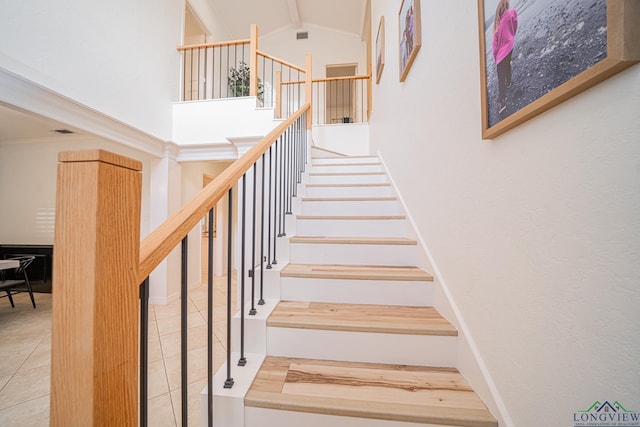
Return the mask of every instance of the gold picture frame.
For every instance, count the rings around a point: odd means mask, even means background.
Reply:
[[[404,82],[407,76],[421,46],[421,25],[420,0],[403,0],[400,9],[398,16],[399,28],[399,40],[400,82]]]
[[[515,27],[513,23],[513,13],[502,12],[512,10],[507,0],[478,0],[480,75],[481,81],[482,139],[492,139],[561,103],[640,61],[640,0],[592,0],[584,3],[584,10],[563,9],[565,2],[539,2],[536,9],[523,7],[522,13],[516,12]],[[508,49],[509,37],[512,43],[510,53],[501,61],[500,56]],[[500,24],[502,20],[495,17],[505,17],[504,28]],[[484,10],[487,4],[491,6],[491,10]],[[514,5],[518,4],[516,0],[511,0]],[[502,62],[508,59],[509,65]]]
[[[376,84],[379,84],[384,67],[385,63],[385,23],[384,16],[380,17],[380,21],[376,38]]]

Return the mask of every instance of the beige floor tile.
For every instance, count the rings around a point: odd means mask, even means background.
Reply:
[[[3,388],[11,378],[11,376],[6,376],[4,377],[0,377],[0,392]]]
[[[162,348],[161,350],[160,338],[155,338],[157,339],[149,340],[148,347],[148,362],[154,362],[163,359]]]
[[[170,317],[157,320],[158,332],[159,336],[161,336],[181,331],[181,316],[173,316],[175,317]],[[195,312],[187,314],[187,323],[189,328],[201,326],[206,324],[206,320],[201,314],[200,312]]]
[[[151,399],[167,393],[169,390],[167,381],[167,377],[163,360],[159,360],[154,362],[150,362],[148,368],[148,397]]]
[[[28,370],[16,372],[0,392],[0,409],[4,409],[49,394],[50,386],[50,367],[48,365]]]
[[[148,330],[148,334],[149,340],[158,339],[159,335],[157,323],[157,321],[153,320],[149,320]]]
[[[189,384],[206,379],[207,375],[207,348],[201,348],[195,350],[189,351],[187,357],[187,380]],[[171,391],[181,387],[181,356],[179,355],[165,359],[165,364],[169,385]]]
[[[181,310],[181,300],[177,300],[165,305],[153,305],[155,316],[155,320],[158,321],[162,319],[173,317],[180,316]],[[197,307],[196,307],[191,300],[187,300],[187,313],[193,313],[198,311]]]
[[[40,342],[32,353],[20,368],[20,371],[26,370],[49,365],[51,364],[51,335],[42,338],[41,342]]]
[[[187,398],[188,404],[188,426],[197,427],[201,425],[201,393],[207,384],[206,378],[189,385]],[[182,414],[182,399],[181,388],[171,391],[171,397],[173,404],[176,420],[178,420],[178,424],[181,424]]]
[[[35,399],[29,400],[8,408],[0,410],[0,426],[7,427],[41,427],[49,425],[49,406],[50,394]]]
[[[165,393],[161,395],[149,400],[148,409],[148,425],[155,427],[175,427],[176,423],[173,412],[171,397],[169,393]]]

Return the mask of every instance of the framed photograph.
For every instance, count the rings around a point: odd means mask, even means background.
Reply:
[[[384,16],[380,17],[380,21],[376,38],[376,84],[379,84],[382,72],[384,68],[385,44],[385,27]]]
[[[401,6],[399,14],[399,48],[400,70],[400,81],[404,82],[421,46],[420,4],[420,0],[403,0]]]
[[[482,113],[482,135],[484,139],[491,139],[509,130],[634,64],[640,60],[640,0],[567,0],[560,2],[553,0],[478,0]]]

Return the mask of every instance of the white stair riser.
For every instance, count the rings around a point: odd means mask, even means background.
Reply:
[[[350,164],[340,165],[313,165],[310,170],[311,173],[342,173],[347,174],[351,173],[368,172],[383,172],[384,170],[382,164],[378,163],[379,164],[368,164],[354,165]]]
[[[395,196],[393,189],[390,185],[385,185],[383,186],[361,186],[339,187],[326,186],[318,187],[307,187],[305,193],[305,197],[374,197],[384,197]]]
[[[332,303],[370,304],[420,306],[434,306],[434,282],[402,281],[365,280],[304,278],[294,277],[281,277],[280,298],[285,301],[310,301]]]
[[[415,266],[417,262],[417,245],[376,245],[360,244],[290,243],[290,262],[298,264],[326,264],[349,265],[375,265],[398,266]]]
[[[406,221],[402,219],[369,220],[351,219],[347,220],[337,219],[298,219],[297,224],[297,235],[303,236],[356,237],[405,237],[406,229]]]
[[[264,360],[265,354],[254,354],[246,353],[247,364],[243,367],[238,367],[239,353],[235,353],[231,355],[231,376],[235,381],[233,387],[228,389],[224,388],[226,377],[227,366],[226,361],[218,370],[213,378],[214,400],[213,404],[214,426],[235,427],[245,427],[245,415],[244,398],[258,371]],[[200,425],[207,425],[207,410],[208,406],[207,401],[208,397],[207,392],[207,387],[205,386],[200,395],[201,411],[201,421]]]
[[[359,201],[355,200],[337,201],[311,201],[307,200],[302,202],[301,211],[301,215],[330,216],[344,216],[348,215],[359,216],[393,216],[401,214],[400,209],[400,205],[397,200],[391,199],[389,200],[365,200]]]
[[[352,157],[346,156],[341,156],[337,157],[326,157],[322,158],[318,157],[312,157],[311,162],[312,165],[341,164],[367,163],[381,162],[379,158],[375,156]]]
[[[454,367],[456,362],[457,336],[440,336],[340,331],[276,327],[267,327],[267,354],[273,356],[376,363],[417,365],[439,367]]]
[[[387,183],[389,182],[387,176],[383,174],[346,175],[317,175],[309,174],[309,184],[350,184]]]
[[[285,426],[324,427],[330,426],[343,427],[451,427],[446,425],[422,424],[407,422],[362,418],[331,415],[303,412],[299,412],[253,407],[245,407],[245,413],[246,427],[281,427]]]
[[[277,304],[278,300],[267,300],[264,306],[257,305],[258,299],[258,292],[256,288],[256,297],[255,306],[257,313],[253,316],[248,314],[252,304],[248,298],[245,302],[244,328],[245,326],[244,342],[245,352],[261,354],[266,354],[266,321]],[[232,319],[232,352],[241,352],[241,333],[240,335],[241,319],[239,310]],[[250,296],[250,286],[246,286],[247,296]]]

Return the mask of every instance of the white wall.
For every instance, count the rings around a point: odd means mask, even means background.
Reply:
[[[2,205],[2,212],[0,224],[0,244],[53,244],[54,219],[55,209],[57,166],[58,152],[99,148],[130,157],[143,163],[141,234],[146,235],[149,229],[149,189],[151,156],[108,141],[86,136],[78,135],[57,137],[12,143],[8,142],[0,144],[0,198]]]
[[[233,162],[211,162],[186,162],[182,163],[182,194],[183,204],[185,204],[195,196],[203,187],[203,174],[215,178],[227,168]],[[214,237],[214,273],[219,276],[225,273],[227,257],[226,244],[227,232],[226,228],[220,229],[220,222],[226,226],[228,214],[227,210],[228,202],[228,197],[225,195],[216,206],[216,210],[214,210],[215,220],[218,220],[218,231]],[[192,283],[196,281],[200,284],[201,273],[202,269],[201,261],[202,239],[202,229],[200,223],[189,234],[189,265],[188,270],[189,282]]]
[[[259,37],[258,45],[260,50],[278,58],[282,59],[304,68],[307,54],[312,54],[313,78],[319,78],[325,77],[325,66],[339,64],[358,64],[357,73],[362,75],[366,74],[366,44],[359,36],[333,31],[324,28],[302,24],[300,29],[289,28]],[[306,31],[310,34],[308,39],[296,40],[296,32]]]
[[[107,2],[85,2],[70,0],[33,0],[29,1],[5,1],[0,8],[0,66],[99,111],[166,141],[171,137],[171,102],[178,100],[180,63],[176,46],[181,44],[185,1],[158,0],[115,0]]]
[[[386,65],[379,85],[374,85],[374,110],[370,121],[372,145],[382,155],[433,257],[442,282],[450,292],[487,369],[507,409],[505,425],[524,427],[571,425],[574,411],[587,409],[594,401],[615,400],[635,406],[639,400],[640,320],[640,127],[640,68],[639,64],[491,141],[482,141],[481,130],[477,14],[476,2],[422,1],[422,47],[405,83],[398,83],[397,16],[401,0],[372,0],[374,35],[381,15],[386,17]]]

